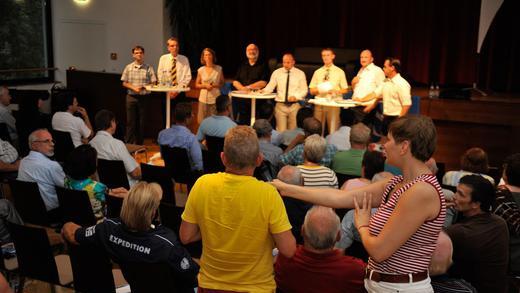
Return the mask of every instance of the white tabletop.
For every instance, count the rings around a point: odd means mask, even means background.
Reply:
[[[147,91],[158,92],[185,92],[190,90],[190,88],[188,87],[167,86],[155,85],[151,85],[153,86],[147,85],[149,86],[145,86],[145,87]]]
[[[370,105],[374,101],[365,102],[361,102],[350,100],[352,99],[345,100],[341,98],[334,99],[320,98],[313,98],[315,99],[311,99],[307,102],[317,105],[322,106],[334,107],[347,108]]]
[[[228,96],[240,98],[259,99],[274,99],[276,96],[277,95],[273,93],[269,94],[264,94],[259,92],[247,91],[231,91]]]

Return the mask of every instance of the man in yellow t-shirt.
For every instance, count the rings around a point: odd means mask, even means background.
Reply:
[[[225,173],[209,174],[199,178],[191,190],[182,219],[180,231],[180,239],[185,244],[202,239],[203,251],[200,263],[199,288],[218,290],[240,292],[275,292],[276,285],[273,276],[273,265],[272,250],[276,246],[282,255],[291,258],[296,250],[295,240],[291,232],[291,227],[281,197],[273,186],[253,178],[254,169],[262,162],[257,136],[252,128],[245,126],[239,126],[229,130],[225,138],[224,149],[221,158],[226,169]]]

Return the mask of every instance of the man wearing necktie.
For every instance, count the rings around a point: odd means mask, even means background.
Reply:
[[[186,88],[188,87],[192,77],[188,58],[179,54],[179,42],[177,38],[171,37],[167,42],[167,48],[169,53],[161,56],[159,62],[157,74],[158,76],[158,81],[160,85],[169,86],[176,86],[180,88]],[[171,108],[173,113],[176,104],[187,100],[184,92],[168,92],[167,94],[170,99],[174,101]]]
[[[408,112],[412,104],[411,97],[411,86],[400,74],[401,63],[399,59],[392,58],[385,59],[383,70],[385,74],[386,78],[383,83],[378,86],[375,91],[362,98],[354,98],[353,100],[364,102],[366,101],[375,100],[372,104],[365,107],[364,112],[369,114],[378,104],[379,100],[382,100],[383,104],[383,118],[382,133],[385,137],[388,132],[388,125],[394,120],[399,117],[405,116]]]
[[[303,100],[307,94],[307,85],[305,75],[303,71],[295,67],[295,61],[294,57],[290,52],[283,55],[282,61],[283,67],[273,71],[269,82],[263,90],[264,93],[272,93],[275,88],[276,88],[277,95],[275,99],[276,103],[275,109],[276,129],[279,132],[296,128],[296,116],[300,106],[299,101]]]

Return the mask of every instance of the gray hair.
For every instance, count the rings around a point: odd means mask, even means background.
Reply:
[[[40,129],[34,130],[28,137],[28,145],[30,150],[32,150],[32,144],[39,139],[39,134],[44,131],[48,132],[48,130],[44,128],[42,128]]]
[[[340,220],[338,216],[332,208],[315,205],[307,213],[304,220],[303,229],[303,236],[306,244],[317,250],[323,250],[333,248],[336,242],[338,234],[340,230]]]
[[[326,152],[326,146],[327,144],[325,139],[317,134],[313,134],[305,139],[304,148],[304,158],[310,162],[315,163],[320,163]]]
[[[272,127],[270,123],[265,119],[257,119],[253,125],[253,129],[255,130],[258,137],[259,138],[266,137],[270,135],[271,135],[272,129]]]
[[[276,178],[288,184],[302,186],[304,182],[303,175],[302,177],[300,169],[294,166],[289,165],[285,165],[287,166],[282,167],[278,173]]]
[[[350,141],[351,143],[362,144],[367,145],[370,139],[370,134],[371,130],[365,124],[361,123],[356,123],[358,124],[353,125],[350,132]]]

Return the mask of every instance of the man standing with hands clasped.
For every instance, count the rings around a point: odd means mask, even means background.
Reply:
[[[156,83],[157,79],[152,66],[144,63],[144,55],[145,49],[141,46],[137,45],[132,50],[132,54],[134,61],[126,66],[123,72],[121,79],[123,82],[123,86],[128,89],[126,98],[127,126],[126,140],[128,143],[143,144],[143,133],[146,114],[144,103],[150,92],[145,89],[145,85]]]

